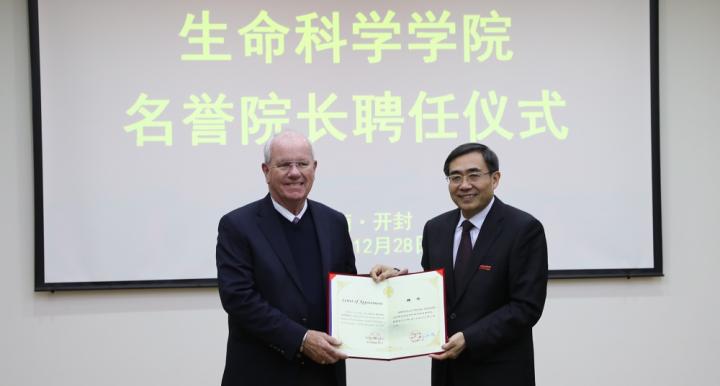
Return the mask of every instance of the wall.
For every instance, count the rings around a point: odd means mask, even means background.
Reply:
[[[715,276],[720,272],[720,228],[719,179],[720,153],[713,148],[720,140],[720,131],[715,116],[720,99],[720,78],[716,70],[720,61],[720,2],[709,0],[676,1],[660,0],[661,167],[665,278],[551,281],[545,315],[535,330],[538,384],[545,385],[720,385],[719,347],[720,303]],[[218,385],[224,359],[225,321],[215,290],[178,290],[33,293],[33,176],[27,9],[25,0],[0,0],[0,182],[0,305],[0,383],[4,385]],[[429,360],[424,358],[387,363],[354,360],[349,363],[349,385],[429,384]],[[613,175],[623,170],[608,170],[606,175],[595,176],[613,184]]]

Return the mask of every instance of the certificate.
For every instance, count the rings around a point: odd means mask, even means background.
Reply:
[[[398,276],[377,283],[369,276],[357,276],[329,273],[330,299],[330,334],[342,341],[341,350],[350,357],[389,360],[442,352],[442,346],[446,340],[443,271],[439,270]]]

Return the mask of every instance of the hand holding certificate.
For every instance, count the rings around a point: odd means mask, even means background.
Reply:
[[[351,357],[389,360],[441,352],[446,337],[443,274],[441,270],[393,277],[377,284],[371,277],[334,274],[330,273],[330,334],[343,342],[339,349]]]

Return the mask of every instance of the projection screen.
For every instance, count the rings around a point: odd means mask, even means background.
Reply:
[[[662,275],[658,155],[657,0],[548,1],[186,1],[30,0],[36,187],[36,290],[100,288],[214,286],[216,274],[214,255],[218,220],[223,214],[268,194],[261,168],[263,146],[273,133],[291,129],[309,136],[319,165],[311,197],[346,214],[360,272],[365,273],[377,262],[420,270],[422,227],[427,220],[454,207],[442,169],[446,155],[464,142],[484,142],[498,153],[502,176],[496,193],[504,202],[529,212],[543,222],[548,240],[551,277]]]

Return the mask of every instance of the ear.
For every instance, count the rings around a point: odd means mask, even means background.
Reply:
[[[262,163],[261,168],[263,172],[264,176],[265,174],[266,183],[269,183],[269,173],[270,169],[268,165],[264,163]]]
[[[491,179],[493,188],[493,190],[497,189],[501,176],[501,172],[499,171],[497,171],[491,175]]]

